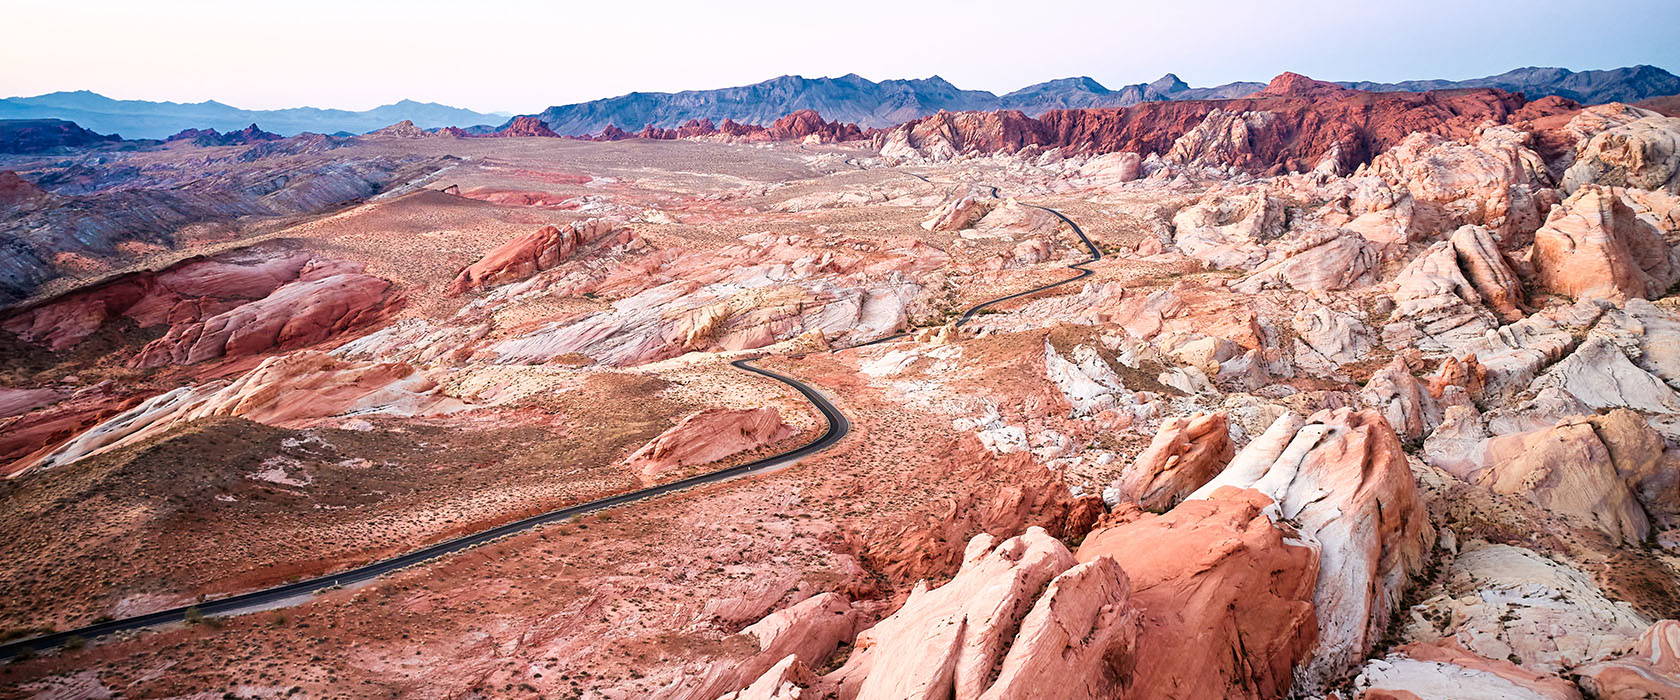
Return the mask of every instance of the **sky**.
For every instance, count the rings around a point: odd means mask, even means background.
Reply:
[[[184,101],[215,100],[253,110],[307,105],[361,110],[407,98],[497,112],[532,113],[545,107],[641,91],[704,89],[752,83],[780,75],[837,76],[854,72],[872,79],[942,76],[962,88],[1005,92],[1044,80],[1085,74],[1111,87],[1149,81],[1171,71],[1195,87],[1241,80],[1264,81],[1285,69],[1326,80],[1464,79],[1531,65],[1587,69],[1649,64],[1680,72],[1680,0],[1454,0],[1367,1],[1349,0],[968,1],[912,0],[835,2],[647,0],[620,2],[407,0],[401,3],[301,0],[278,3],[236,3],[177,0],[6,0],[6,27],[0,29],[0,97],[86,88],[115,98]]]

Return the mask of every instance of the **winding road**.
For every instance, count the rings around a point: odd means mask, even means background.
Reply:
[[[106,621],[74,629],[0,644],[0,660],[56,647],[73,640],[86,640],[114,633],[185,621],[191,616],[217,616],[259,611],[296,599],[304,599],[323,589],[358,584],[400,569],[419,564],[536,527],[667,494],[700,485],[714,483],[764,471],[787,464],[830,447],[851,432],[848,418],[817,390],[793,378],[751,365],[751,358],[730,362],[735,368],[779,381],[795,389],[815,406],[827,421],[827,428],[817,440],[792,450],[736,466],[665,484],[562,508],[435,544],[411,552],[346,570],[277,586],[147,614]],[[1069,225],[1088,250],[1091,258],[1068,266],[1078,274],[1063,280],[977,304],[964,312],[953,324],[959,327],[993,305],[1028,296],[1087,277],[1094,273],[1083,266],[1101,259],[1101,253],[1077,224],[1060,212],[1046,207],[1035,207],[1053,214]],[[877,344],[909,336],[907,331],[840,350]]]

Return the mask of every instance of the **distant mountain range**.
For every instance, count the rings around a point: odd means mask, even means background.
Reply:
[[[162,139],[186,129],[238,130],[255,123],[268,131],[290,136],[307,131],[321,133],[365,133],[406,119],[423,128],[499,123],[507,120],[506,114],[487,114],[450,106],[406,100],[364,111],[353,111],[307,107],[272,110],[246,110],[213,101],[187,103],[116,100],[87,90],[0,99],[0,119],[65,119],[96,132],[118,134],[126,138]]]
[[[936,75],[928,79],[871,81],[853,74],[837,78],[784,76],[748,86],[672,93],[638,93],[588,102],[551,107],[535,115],[561,135],[595,134],[610,124],[632,132],[649,125],[668,129],[691,119],[732,120],[761,125],[799,109],[813,109],[828,119],[872,127],[885,127],[941,111],[1016,109],[1034,117],[1052,109],[1127,106],[1147,101],[1166,101],[1241,97],[1265,87],[1265,82],[1238,82],[1207,88],[1193,88],[1171,73],[1153,82],[1109,89],[1090,77],[1065,78],[1037,84],[1000,96],[986,91],[962,90]],[[1658,67],[1643,65],[1616,69],[1573,72],[1562,68],[1521,68],[1498,75],[1462,81],[1433,80],[1398,83],[1346,82],[1340,85],[1373,91],[1403,91],[1490,87],[1523,93],[1532,100],[1554,94],[1586,104],[1635,100],[1680,93],[1680,78]]]
[[[1036,84],[1002,95],[980,90],[962,90],[942,78],[873,81],[852,74],[836,78],[785,76],[746,86],[667,93],[636,92],[611,98],[551,107],[535,115],[560,135],[597,134],[610,125],[635,133],[645,127],[672,128],[692,119],[730,120],[762,126],[801,109],[813,109],[826,119],[884,128],[941,111],[1013,109],[1035,116],[1053,109],[1127,106],[1143,102],[1241,97],[1263,88],[1264,82],[1237,82],[1195,89],[1171,73],[1155,81],[1111,89],[1088,77],[1065,78]],[[475,133],[487,133],[512,122],[508,115],[482,113],[450,106],[407,100],[365,111],[307,108],[247,111],[216,102],[186,103],[115,100],[86,90],[0,99],[0,119],[63,119],[95,132],[119,134],[127,138],[165,138],[186,129],[240,130],[252,124],[285,136],[306,132],[363,134],[407,119],[420,128],[464,127]],[[1493,76],[1462,81],[1422,80],[1396,83],[1344,82],[1340,85],[1371,91],[1407,91],[1489,87],[1523,93],[1531,99],[1555,94],[1588,105],[1680,94],[1680,78],[1655,66],[1642,65],[1608,70],[1572,71],[1560,68],[1521,68]]]
[[[825,118],[872,128],[890,126],[945,110],[954,111],[1017,109],[1036,115],[1051,109],[1129,105],[1148,100],[1195,99],[1239,96],[1264,87],[1264,83],[1234,83],[1213,88],[1191,88],[1171,73],[1152,83],[1125,86],[1114,91],[1087,77],[1068,78],[1036,84],[1001,96],[985,91],[960,89],[939,76],[922,79],[871,81],[853,73],[838,78],[785,76],[746,86],[667,93],[638,92],[608,99],[551,107],[535,115],[560,135],[596,134],[610,124],[633,132],[647,126],[670,128],[692,119],[732,120],[750,124],[765,124],[800,109],[813,109]]]

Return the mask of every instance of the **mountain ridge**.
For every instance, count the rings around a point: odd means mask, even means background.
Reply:
[[[692,120],[733,121],[762,127],[800,110],[814,110],[825,119],[882,129],[943,111],[1017,110],[1034,117],[1056,109],[1123,107],[1144,102],[1239,98],[1263,89],[1266,83],[1241,81],[1208,87],[1193,87],[1171,72],[1153,81],[1110,88],[1090,76],[1058,77],[1005,93],[962,89],[940,76],[874,81],[850,72],[837,78],[784,75],[748,85],[676,92],[632,92],[614,97],[549,107],[533,115],[559,135],[591,136],[610,126],[634,133],[649,127],[670,130]],[[365,133],[408,120],[420,128],[465,127],[472,133],[490,133],[513,123],[509,116],[408,99],[362,111],[309,107],[249,111],[212,100],[194,103],[114,99],[86,89],[0,99],[0,119],[56,119],[72,121],[88,130],[134,138],[163,139],[187,129],[239,130],[253,124],[287,137],[308,131],[323,133]],[[1463,80],[1345,81],[1334,83],[1343,87],[1380,92],[1490,87],[1523,94],[1530,99],[1556,95],[1587,105],[1614,101],[1631,102],[1680,93],[1680,78],[1657,66],[1640,65],[1609,69],[1577,71],[1554,67],[1523,67],[1495,75]]]
[[[162,139],[186,129],[238,130],[254,123],[281,135],[291,136],[308,131],[323,133],[365,133],[406,119],[423,128],[484,124],[505,121],[505,115],[482,113],[458,107],[408,99],[362,111],[309,107],[262,110],[240,109],[212,99],[194,103],[114,99],[86,89],[0,99],[0,119],[57,119],[73,121],[87,129],[103,133],[114,133],[130,139]]]
[[[1034,117],[1055,109],[1122,107],[1144,102],[1237,98],[1265,89],[1264,82],[1241,81],[1208,87],[1192,87],[1171,72],[1153,81],[1109,88],[1087,75],[1044,81],[1001,95],[979,90],[963,90],[936,75],[925,79],[871,81],[852,73],[837,78],[785,75],[750,85],[669,93],[637,92],[611,98],[554,106],[533,114],[561,135],[590,135],[610,126],[633,132],[647,127],[672,128],[692,119],[731,120],[749,124],[765,124],[793,111],[812,108],[826,118],[871,127],[886,127],[945,111],[987,111],[1012,108]],[[1614,101],[1628,102],[1680,93],[1680,78],[1656,66],[1642,65],[1611,69],[1578,71],[1552,67],[1523,67],[1492,76],[1462,80],[1418,80],[1390,83],[1345,80],[1334,85],[1375,92],[1414,91],[1490,87],[1523,94],[1531,100],[1555,95],[1588,105]]]

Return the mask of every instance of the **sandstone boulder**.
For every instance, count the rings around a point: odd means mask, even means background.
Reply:
[[[1001,542],[984,533],[970,541],[959,572],[945,585],[935,588],[920,582],[897,612],[858,635],[846,664],[829,678],[851,698],[976,698],[985,692],[1010,649],[1014,634],[1046,585],[1077,563],[1066,547],[1039,528],[1030,528],[1022,535]]]
[[[946,202],[935,208],[921,224],[922,228],[932,231],[958,231],[971,228],[1002,202],[988,188],[978,187],[972,187],[948,198]]]
[[[1379,265],[1381,257],[1378,251],[1364,236],[1339,230],[1323,229],[1276,247],[1271,253],[1270,260],[1244,279],[1230,286],[1243,294],[1257,294],[1266,289],[1293,289],[1313,291],[1331,291],[1347,289],[1374,281],[1373,274]]]
[[[1680,392],[1629,360],[1626,352],[1605,335],[1592,334],[1572,352],[1533,381],[1530,388],[1539,391],[1554,388],[1562,390],[1593,409],[1629,408],[1650,413],[1669,414],[1680,413]]]
[[[1680,278],[1680,257],[1654,225],[1635,211],[1617,189],[1589,185],[1582,187],[1548,216],[1545,225],[1535,233],[1534,264],[1542,289],[1568,297],[1622,300],[1630,298],[1658,298]]]
[[[1289,691],[1297,668],[1309,659],[1319,631],[1312,600],[1319,571],[1319,551],[1297,540],[1291,529],[1266,514],[1276,504],[1256,491],[1225,488],[1199,500],[1185,502],[1160,516],[1119,509],[1113,522],[1098,527],[1081,543],[1077,558],[1088,563],[1107,557],[1123,563],[1133,587],[1132,602],[1143,613],[1143,628],[1136,645],[1126,689],[1108,697],[1131,698],[1279,698]]]
[[[652,485],[671,472],[687,467],[707,464],[778,442],[792,435],[794,429],[782,421],[778,410],[774,406],[750,409],[707,409],[690,414],[628,457],[624,463],[644,485]]]
[[[541,271],[553,268],[569,259],[582,247],[602,241],[616,232],[622,236],[626,233],[609,219],[594,218],[559,227],[547,225],[538,231],[517,236],[486,254],[479,260],[461,271],[449,286],[449,294],[456,295],[474,290],[529,278]]]
[[[1146,510],[1158,512],[1169,510],[1223,469],[1234,453],[1226,415],[1221,413],[1165,418],[1153,440],[1115,484],[1118,500],[1135,504]]]
[[[1096,700],[1113,696],[1133,680],[1125,674],[1135,667],[1134,656],[1140,628],[1140,616],[1131,599],[1131,584],[1126,572],[1110,557],[1100,557],[1075,565],[1053,579],[1020,624],[1014,640],[1001,663],[996,679],[980,697],[986,700],[1008,700],[1033,696],[1055,687],[1058,697]]]
[[[1281,237],[1287,229],[1284,202],[1259,191],[1248,192],[1211,192],[1196,204],[1185,208],[1173,216],[1173,243],[1181,251],[1214,267],[1242,269],[1253,267],[1267,260],[1266,244]]]
[[[1522,317],[1522,285],[1487,229],[1477,226],[1465,226],[1456,230],[1447,240],[1436,243],[1402,269],[1396,280],[1395,307],[1389,323],[1384,329],[1385,342],[1392,347],[1416,346],[1422,349],[1440,350],[1476,337],[1505,323]]]
[[[1666,460],[1664,440],[1635,412],[1622,409],[1600,416],[1566,418],[1545,429],[1491,438],[1479,449],[1476,460],[1467,471],[1442,464],[1450,473],[1499,493],[1523,497],[1556,514],[1594,528],[1633,545],[1643,541],[1652,530],[1648,512],[1679,513],[1680,495],[1675,493],[1677,475]]]
[[[1206,498],[1225,486],[1256,489],[1276,501],[1275,518],[1295,524],[1301,540],[1319,548],[1319,566],[1313,599],[1318,628],[1318,643],[1310,659],[1297,671],[1297,691],[1317,692],[1352,670],[1384,635],[1390,616],[1412,577],[1421,570],[1434,536],[1404,452],[1392,427],[1377,412],[1339,409],[1321,411],[1306,420],[1287,413],[1240,451],[1223,472],[1192,495],[1192,499]]]
[[[1571,193],[1588,184],[1631,187],[1649,190],[1663,190],[1680,195],[1680,117],[1648,116],[1600,132],[1577,147],[1573,163],[1564,174],[1562,186]]]
[[[1374,344],[1370,328],[1354,314],[1337,311],[1324,304],[1312,302],[1294,314],[1291,320],[1291,328],[1295,333],[1294,359],[1297,366],[1322,376],[1332,376],[1343,365],[1366,359]]]
[[[1404,357],[1397,355],[1389,364],[1377,371],[1360,391],[1359,396],[1364,404],[1379,411],[1400,436],[1412,441],[1424,440],[1443,420],[1443,408],[1425,384],[1414,376]]]
[[[1543,159],[1533,149],[1530,134],[1505,125],[1484,129],[1471,140],[1458,140],[1423,132],[1410,133],[1397,145],[1372,159],[1364,172],[1383,178],[1394,186],[1406,189],[1418,203],[1429,206],[1441,232],[1463,225],[1480,225],[1496,232],[1509,242],[1520,243],[1541,223],[1542,214],[1553,199],[1545,187],[1548,179]]]

